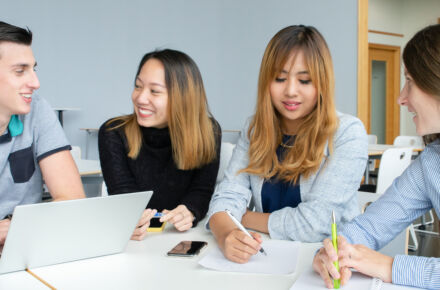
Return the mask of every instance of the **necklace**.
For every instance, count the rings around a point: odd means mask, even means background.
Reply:
[[[289,148],[289,149],[294,147],[294,145],[296,137],[295,135],[284,135],[281,141],[280,146],[284,147],[285,148]]]
[[[285,148],[292,148],[295,146],[293,145],[289,145],[282,142],[281,141],[280,145]]]

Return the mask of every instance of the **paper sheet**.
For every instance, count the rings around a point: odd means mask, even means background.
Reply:
[[[375,288],[372,288],[373,278],[364,275],[357,272],[353,272],[351,278],[347,284],[340,288],[342,290],[415,290],[420,288],[407,287],[388,283],[382,283],[382,285],[379,289]],[[323,281],[319,275],[310,267],[307,267],[298,279],[289,290],[322,290],[327,289],[325,286]]]
[[[253,273],[274,274],[289,274],[295,271],[301,243],[299,242],[276,240],[266,240],[268,241],[263,241],[262,246],[267,254],[267,256],[261,253],[252,256],[248,263],[244,264],[235,263],[226,259],[218,247],[214,248],[198,262],[204,267],[220,271]]]

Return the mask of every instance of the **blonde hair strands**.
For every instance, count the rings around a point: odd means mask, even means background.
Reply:
[[[296,182],[301,174],[306,178],[318,170],[324,156],[324,151],[327,141],[331,153],[333,136],[338,126],[338,122],[334,102],[334,76],[331,56],[327,45],[321,34],[313,27],[300,25],[287,27],[278,32],[270,41],[265,51],[261,65],[258,86],[258,92],[256,113],[251,122],[248,132],[250,142],[249,153],[249,166],[240,171],[257,175],[267,179],[277,175],[280,179],[290,182]],[[270,93],[270,85],[274,80],[291,54],[300,50],[305,54],[307,68],[310,74],[311,80],[317,90],[318,98],[317,105],[309,115],[305,117],[298,131],[293,148],[286,149],[284,160],[280,163],[276,154],[276,150],[282,140],[282,132],[280,116],[272,104]]]

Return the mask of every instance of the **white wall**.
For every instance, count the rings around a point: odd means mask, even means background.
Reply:
[[[38,93],[47,99],[53,107],[79,107],[81,111],[65,112],[64,117],[65,130],[72,144],[81,146],[85,152],[86,133],[78,129],[82,127],[98,127],[110,117],[132,112],[130,96],[138,63],[143,54],[156,48],[170,48],[182,50],[191,56],[199,66],[203,77],[211,111],[224,129],[240,129],[247,117],[254,112],[258,71],[264,49],[270,38],[283,27],[294,24],[304,24],[316,26],[327,40],[334,59],[336,78],[336,104],[340,111],[356,115],[357,101],[357,1],[349,0],[276,0],[272,1],[262,0],[184,0],[135,0],[127,1],[83,0],[69,1],[47,0],[14,0],[1,3],[1,20],[20,26],[28,26],[34,33],[33,49],[37,60],[41,87]],[[90,140],[91,158],[98,158],[95,135]]]
[[[401,22],[403,8],[402,5],[403,0],[369,0],[368,15],[368,28],[374,30],[378,30],[397,33],[403,33],[402,28],[402,20]]]
[[[400,37],[382,35],[369,32],[368,39],[370,43],[374,43],[399,46],[401,47],[401,53],[403,53],[404,46],[415,33],[427,25],[436,24],[437,20],[440,16],[440,0],[369,0],[369,8],[368,25],[369,29],[397,33],[403,34],[404,38]],[[402,107],[400,117],[400,135],[416,135],[415,125],[412,120],[412,115],[408,113],[407,109]],[[403,74],[403,64],[402,62],[401,73],[401,87],[403,87],[405,80]]]

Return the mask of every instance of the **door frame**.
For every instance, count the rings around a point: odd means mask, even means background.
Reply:
[[[359,108],[363,110],[367,110],[366,117],[366,129],[368,133],[370,133],[371,103],[371,84],[372,62],[374,60],[386,62],[386,105],[385,144],[392,144],[396,136],[400,135],[400,107],[397,103],[400,91],[400,47],[380,44],[368,43],[369,51],[368,56],[369,61],[368,70],[368,100],[366,108]]]
[[[368,112],[365,108],[367,108],[369,102],[368,87],[368,80],[369,76],[368,71],[369,64],[368,63],[368,0],[358,0],[358,56],[357,63],[358,61],[357,78],[357,116],[363,123],[366,129],[369,122],[367,122]]]

